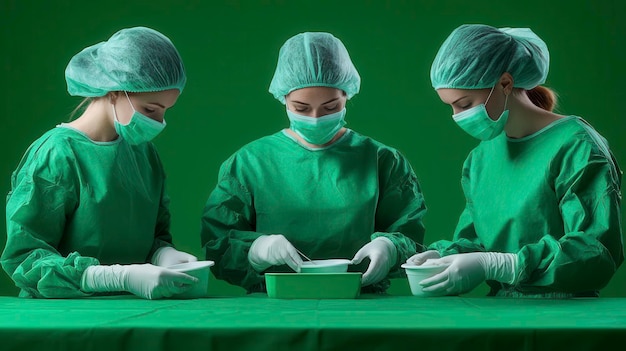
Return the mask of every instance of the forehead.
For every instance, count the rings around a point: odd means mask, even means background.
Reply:
[[[286,96],[287,101],[296,101],[311,104],[323,103],[333,99],[340,98],[344,96],[343,91],[339,89],[328,87],[308,87],[299,89],[293,91]]]
[[[162,105],[167,108],[173,106],[176,102],[180,94],[179,89],[169,89],[169,90],[154,92],[134,93],[133,96],[138,99],[144,102],[149,103],[157,103]]]

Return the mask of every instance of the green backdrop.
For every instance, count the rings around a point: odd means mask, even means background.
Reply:
[[[618,113],[623,108],[626,54],[626,2],[619,0],[530,0],[515,2],[442,0],[406,1],[234,1],[125,1],[111,0],[107,2],[4,0],[0,3],[0,69],[2,88],[0,95],[1,127],[0,192],[5,194],[9,191],[11,173],[29,144],[47,130],[64,121],[81,99],[67,95],[63,71],[70,58],[84,47],[106,39],[118,29],[141,25],[155,28],[170,37],[182,54],[188,73],[188,84],[175,107],[167,114],[168,128],[155,140],[166,168],[173,220],[174,241],[178,248],[202,256],[199,235],[201,209],[215,183],[219,164],[243,144],[288,126],[284,107],[267,92],[280,46],[289,37],[303,31],[329,31],[345,43],[362,78],[361,92],[348,103],[347,126],[396,148],[409,158],[421,182],[429,211],[426,218],[426,243],[450,237],[464,204],[460,183],[462,161],[477,142],[459,129],[451,119],[451,109],[440,101],[430,85],[429,67],[439,46],[452,29],[463,23],[483,23],[495,26],[530,27],[545,40],[551,51],[551,69],[546,85],[555,89],[560,97],[559,113],[581,115],[608,139],[619,162],[626,169],[626,121]],[[622,266],[602,296],[626,296],[626,268]],[[215,294],[241,294],[243,290],[213,279],[210,291]],[[14,295],[18,291],[2,270],[0,274],[0,294]],[[407,281],[397,280],[392,285],[391,293],[408,294]],[[0,236],[0,246],[4,248],[5,230]],[[484,286],[471,294],[484,295]],[[4,215],[0,227],[6,228]]]

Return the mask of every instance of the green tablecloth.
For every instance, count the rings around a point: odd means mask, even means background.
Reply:
[[[557,300],[446,297],[440,298],[421,298],[409,296],[365,296],[352,300],[288,300],[270,299],[265,294],[240,297],[211,298],[192,300],[163,300],[151,301],[128,297],[63,300],[47,300],[0,297],[0,350],[42,350],[139,350],[143,351],[176,350],[186,351],[201,350],[299,350],[464,350],[603,350],[622,349],[626,335],[626,298],[573,299]]]

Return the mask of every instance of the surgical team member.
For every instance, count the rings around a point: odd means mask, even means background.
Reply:
[[[440,294],[456,294],[468,292],[486,280],[493,296],[536,297],[599,296],[599,292],[610,280],[624,259],[620,217],[622,173],[604,138],[579,116],[552,113],[556,100],[551,90],[542,86],[548,73],[549,53],[546,44],[528,28],[495,28],[484,25],[462,25],[451,33],[437,53],[431,68],[431,82],[442,101],[452,107],[454,120],[461,128],[482,142],[468,155],[463,167],[462,182],[467,206],[461,215],[452,241],[442,240],[431,244],[428,251],[413,256],[409,261],[420,264],[430,258],[427,264],[450,264],[445,271],[421,282],[425,290]]]
[[[401,273],[399,267],[416,249],[416,243],[422,244],[424,233],[422,219],[426,211],[423,197],[415,174],[407,159],[394,149],[345,127],[346,102],[360,90],[360,77],[342,42],[331,34],[322,32],[306,32],[294,36],[286,41],[280,50],[277,66],[269,90],[275,98],[285,105],[290,127],[247,144],[236,152],[221,165],[217,185],[207,200],[202,219],[202,241],[207,258],[216,262],[213,272],[217,277],[244,288],[249,292],[265,292],[264,271],[280,271],[299,270],[302,260],[296,248],[312,259],[351,258],[355,265],[367,258],[356,270],[366,270],[362,277],[363,292],[384,292],[389,286],[388,276]]]
[[[1,265],[20,289],[20,297],[53,298],[75,298],[101,293],[129,292],[143,298],[154,299],[185,291],[195,283],[196,278],[161,267],[173,264],[198,260],[194,256],[174,249],[170,232],[170,216],[165,188],[165,173],[155,147],[150,141],[165,128],[164,113],[174,105],[186,82],[186,75],[180,55],[170,40],[161,33],[144,26],[119,30],[107,41],[86,48],[70,59],[65,75],[70,95],[85,97],[86,108],[78,119],[56,126],[31,144],[12,176],[6,207],[7,242],[1,258]]]

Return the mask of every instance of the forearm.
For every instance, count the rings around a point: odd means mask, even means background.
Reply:
[[[519,251],[520,263],[520,279],[516,288],[521,290],[528,289],[534,291],[538,289],[549,291],[574,292],[599,290],[606,286],[615,273],[619,265],[605,246],[589,236],[573,235],[569,234],[558,240],[548,235],[544,236],[539,242],[525,246]]]
[[[259,237],[266,234],[250,231],[245,231],[232,229],[220,234],[215,231],[211,232],[210,238],[205,242],[204,248],[206,259],[214,261],[213,272],[216,278],[224,280],[234,285],[240,286],[246,289],[263,281],[263,276],[253,269],[248,260],[248,253],[253,242]]]
[[[482,252],[486,250],[481,243],[477,241],[473,241],[465,238],[460,239],[451,241],[449,240],[440,240],[432,243],[428,246],[428,250],[435,250],[439,252],[441,256],[446,256],[454,254],[466,253],[475,252]]]
[[[99,264],[98,260],[94,258],[80,256],[78,253],[72,253],[66,257],[39,249],[32,251],[24,257],[12,257],[3,254],[2,265],[18,287],[31,296],[41,298],[73,298],[86,296],[89,295],[80,289],[80,283],[83,273],[88,267]]]

